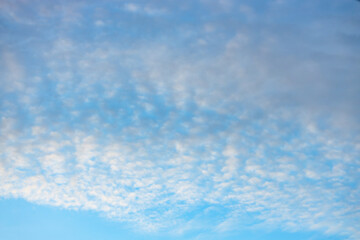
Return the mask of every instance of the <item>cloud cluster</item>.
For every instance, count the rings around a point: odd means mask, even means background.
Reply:
[[[112,218],[135,224],[149,230],[168,229],[180,233],[194,227],[206,228],[206,219],[211,219],[214,231],[225,231],[242,227],[241,222],[247,222],[246,227],[282,228],[291,231],[314,230],[329,234],[339,234],[355,239],[359,237],[360,173],[359,108],[359,58],[355,53],[359,48],[356,32],[359,26],[351,4],[334,1],[324,11],[330,15],[340,6],[345,9],[341,16],[326,18],[304,14],[295,19],[293,6],[285,1],[270,1],[264,6],[228,1],[200,1],[196,4],[185,1],[177,9],[170,3],[112,2],[113,7],[92,2],[75,4],[58,2],[51,7],[39,2],[31,6],[38,11],[24,12],[29,3],[4,1],[0,5],[2,19],[15,31],[5,27],[6,34],[1,36],[0,113],[0,196],[23,198],[29,201],[72,209],[94,210]],[[297,8],[318,10],[319,1],[306,1]],[[202,18],[196,8],[208,11],[210,18]],[[285,25],[284,20],[294,22],[291,26]],[[222,16],[235,16],[233,21]]]

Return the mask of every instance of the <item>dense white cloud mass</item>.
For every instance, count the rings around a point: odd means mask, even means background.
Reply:
[[[204,1],[195,2],[121,1],[58,2],[51,4],[44,1],[0,1],[1,30],[0,45],[0,196],[20,198],[33,202],[72,209],[95,210],[115,219],[135,223],[148,230],[169,229],[180,233],[193,227],[208,228],[208,218],[217,231],[248,227],[281,228],[291,231],[314,230],[355,239],[360,238],[360,184],[359,97],[360,83],[359,6],[349,1],[333,1],[324,7],[322,1],[268,1],[263,6],[247,1]]]

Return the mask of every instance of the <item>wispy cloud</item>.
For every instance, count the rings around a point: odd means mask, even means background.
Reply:
[[[132,3],[127,3],[125,4],[124,5],[124,10],[128,11],[129,12],[140,14],[143,14],[151,16],[162,15],[168,12],[169,11],[165,8],[161,7],[156,7],[149,5],[140,4]]]

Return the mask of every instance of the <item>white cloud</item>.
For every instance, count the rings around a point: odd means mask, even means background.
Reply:
[[[158,16],[167,13],[167,10],[164,8],[156,7],[149,5],[143,5],[132,3],[127,3],[124,5],[124,9],[129,12],[135,13],[148,15],[151,16]]]
[[[135,40],[130,46],[117,41],[77,40],[71,36],[54,36],[52,44],[47,43],[41,64],[45,66],[33,72],[20,62],[17,53],[7,52],[2,57],[3,67],[0,82],[16,96],[12,99],[1,98],[2,104],[0,124],[0,196],[24,198],[29,201],[73,209],[94,210],[116,219],[136,223],[147,229],[184,227],[180,232],[202,224],[201,214],[206,217],[205,210],[190,220],[183,215],[205,205],[227,212],[222,219],[213,219],[218,231],[230,230],[240,224],[243,216],[253,214],[255,222],[276,228],[281,227],[291,230],[315,230],[359,238],[359,146],[356,135],[358,130],[356,96],[351,88],[357,89],[358,85],[348,74],[341,77],[347,81],[340,84],[335,70],[338,64],[356,76],[359,72],[335,57],[330,61],[321,55],[323,41],[313,43],[313,34],[307,27],[296,29],[296,34],[270,23],[260,24],[255,30],[250,26],[224,32],[225,24],[201,22],[204,36],[200,36],[196,28],[188,30],[188,34],[169,35],[166,31],[157,39]],[[165,7],[128,3],[122,6],[129,12],[150,15],[159,15],[168,12]],[[206,38],[208,50],[187,49],[186,42]],[[319,32],[319,39],[351,50],[351,46],[343,46],[326,32]],[[225,9],[230,9],[235,2],[219,1]],[[251,8],[245,5],[239,9],[245,14],[251,15]],[[355,59],[354,51],[348,51],[346,58]],[[28,97],[27,101],[17,101],[25,92]],[[297,29],[304,34],[299,44]],[[74,18],[81,20],[79,14],[74,8]],[[324,30],[331,26],[326,23],[320,23]],[[171,44],[165,45],[161,38],[167,38]],[[34,79],[30,84],[23,79]],[[65,23],[60,29],[67,29]]]
[[[132,12],[136,12],[139,11],[139,6],[136,4],[132,3],[128,3],[124,5],[124,8],[128,11]]]

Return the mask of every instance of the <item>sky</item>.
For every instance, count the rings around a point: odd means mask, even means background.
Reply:
[[[353,0],[185,0],[181,1],[169,0],[77,0],[0,0],[0,240],[36,239],[103,240],[139,239],[288,240],[360,240],[360,2]]]

